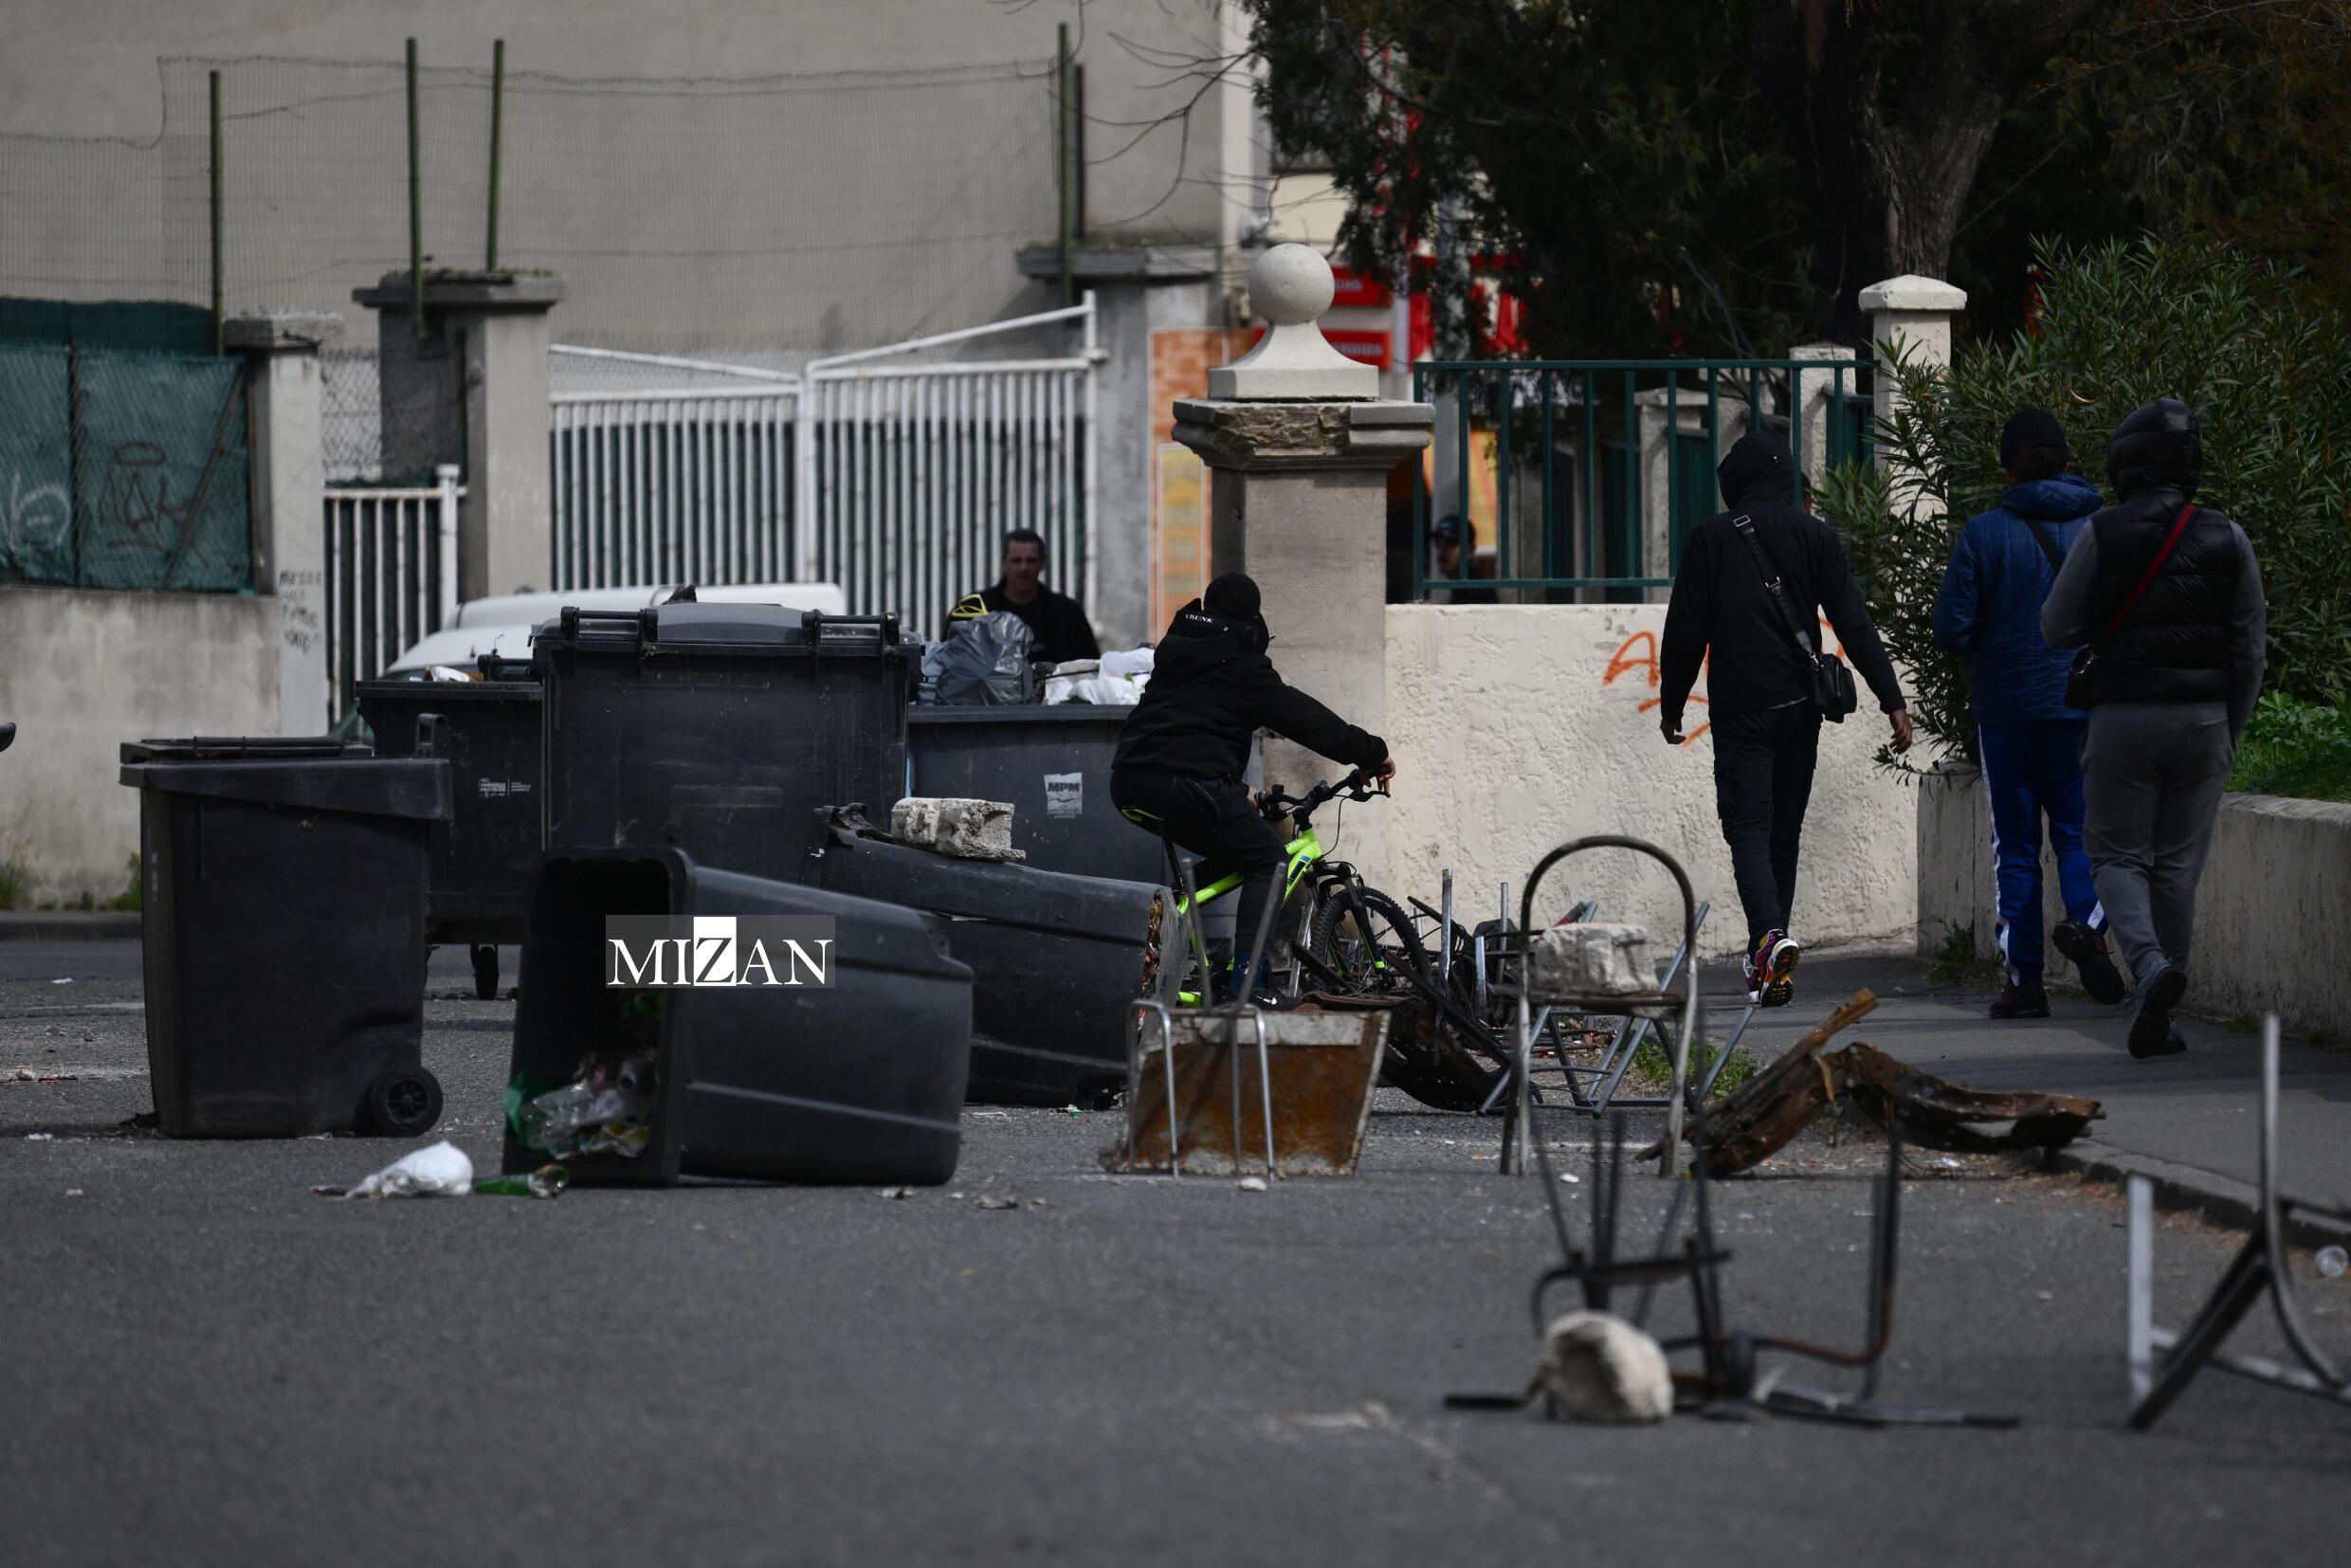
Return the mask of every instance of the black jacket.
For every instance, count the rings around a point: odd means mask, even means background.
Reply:
[[[1811,676],[1732,519],[1747,516],[1800,621],[1824,610],[1848,659],[1887,713],[1905,706],[1904,698],[1836,536],[1827,523],[1796,507],[1794,469],[1785,446],[1776,440],[1750,433],[1736,443],[1717,471],[1722,493],[1733,510],[1709,517],[1686,539],[1668,611],[1661,650],[1660,719],[1677,728],[1704,663],[1708,672],[1708,713],[1718,716],[1792,705],[1812,697]]]
[[[2093,702],[2224,702],[2233,687],[2232,612],[2236,600],[2240,566],[2235,532],[2224,513],[2196,507],[2164,566],[2121,629],[2112,634],[2092,671]],[[2110,624],[2155,558],[2188,501],[2178,488],[2150,489],[2094,515],[2089,527],[2096,537],[2096,567],[2089,605],[2091,625],[2102,630]]]
[[[1039,596],[1027,606],[1012,604],[1006,595],[1001,579],[980,594],[990,611],[1013,613],[1029,626],[1033,638],[1033,658],[1053,663],[1099,658],[1101,651],[1091,625],[1076,599],[1040,585]]]
[[[1155,654],[1154,668],[1139,702],[1124,725],[1113,762],[1114,772],[1146,771],[1206,778],[1238,778],[1244,774],[1254,731],[1265,728],[1351,767],[1375,767],[1388,757],[1384,741],[1344,721],[1315,699],[1284,684],[1267,656],[1250,647],[1240,626],[1194,600],[1178,611]]]

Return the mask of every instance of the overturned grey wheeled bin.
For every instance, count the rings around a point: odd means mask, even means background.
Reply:
[[[948,947],[973,973],[973,1039],[969,1097],[976,1103],[1106,1104],[1127,1083],[1128,1007],[1160,989],[1159,933],[1172,925],[1173,899],[1163,886],[1033,869],[1018,864],[957,858],[897,843],[867,822],[854,807],[818,812],[801,879],[804,884],[911,907],[941,918]]]

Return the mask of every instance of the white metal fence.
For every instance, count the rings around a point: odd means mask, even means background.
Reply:
[[[748,385],[555,394],[552,461],[554,509],[552,580],[559,590],[657,582],[837,581],[855,613],[895,612],[917,633],[937,631],[953,598],[993,580],[1004,530],[1028,526],[1045,536],[1057,577],[1083,583],[1090,603],[1095,584],[1096,310],[1090,293],[1081,306],[810,362],[799,375],[705,360],[558,347],[555,352],[704,378],[726,375]],[[1076,337],[1076,352],[1054,357],[905,359],[1044,327]]]
[[[428,487],[328,490],[324,502],[327,661],[334,714],[349,711],[355,684],[374,677],[409,647],[447,623],[456,606],[458,509],[465,493],[456,465],[437,467],[437,484]]]

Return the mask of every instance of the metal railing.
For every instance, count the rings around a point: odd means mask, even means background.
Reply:
[[[374,677],[416,641],[447,625],[457,605],[458,505],[465,493],[455,465],[442,465],[433,487],[328,489],[324,501],[327,665],[334,714],[348,712],[356,684]]]
[[[793,507],[799,391],[790,383],[680,392],[564,393],[552,399],[552,583],[558,591],[652,583],[776,581],[792,577],[796,557]]]
[[[954,598],[993,580],[1004,530],[1029,526],[1043,535],[1057,575],[1082,583],[1091,603],[1097,573],[1094,524],[1097,315],[1092,293],[1073,307],[810,362],[801,374],[702,359],[557,346],[555,353],[687,375],[735,377],[751,385],[554,394],[552,580],[558,589],[667,583],[784,580],[838,582],[854,613],[896,612],[915,633],[938,631]],[[995,359],[904,359],[1006,335],[1078,326],[1076,354]]]
[[[1413,596],[1450,600],[1467,589],[1527,602],[1644,599],[1670,586],[1689,529],[1721,507],[1714,468],[1740,435],[1756,428],[1782,436],[1795,451],[1807,487],[1817,484],[1832,467],[1870,455],[1870,362],[1842,356],[1778,359],[1431,361],[1415,365],[1413,396],[1437,407],[1435,444],[1413,498]],[[1431,527],[1449,516],[1475,529],[1478,553],[1465,547],[1454,575],[1440,574],[1431,553]]]

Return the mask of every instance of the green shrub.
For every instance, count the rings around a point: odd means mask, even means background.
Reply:
[[[2054,248],[2046,259],[2045,308],[2035,333],[1961,348],[1949,370],[1894,367],[1904,405],[1876,431],[1879,460],[1919,478],[1902,497],[1886,474],[1851,466],[1829,475],[1819,501],[1871,588],[1871,611],[1891,652],[1911,670],[1914,720],[1946,754],[1975,759],[1965,661],[1932,645],[1931,610],[1952,547],[1969,517],[1996,505],[2007,483],[1997,460],[1997,431],[2015,407],[2036,405],[2059,415],[2084,472],[2104,488],[2105,439],[2123,415],[2156,396],[2182,397],[2201,415],[2206,467],[2199,500],[2226,511],[2247,529],[2261,563],[2269,609],[2269,684],[2299,700],[2339,708],[2351,699],[2351,342],[2341,320],[2296,306],[2263,264],[2227,248],[2150,240],[2087,250]]]
[[[2230,785],[2232,790],[2351,803],[2351,709],[2300,702],[2276,691],[2264,695],[2243,737]]]

